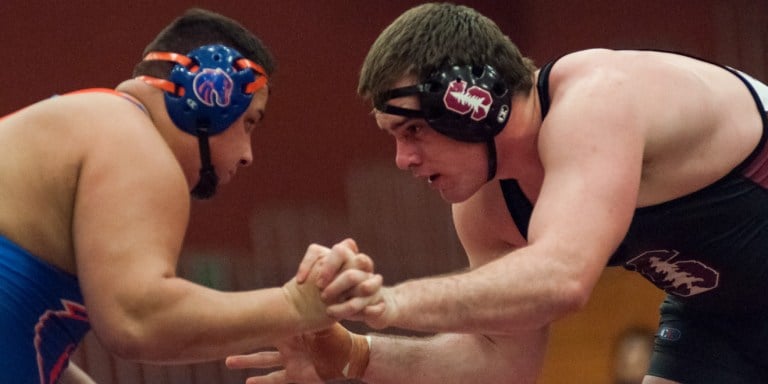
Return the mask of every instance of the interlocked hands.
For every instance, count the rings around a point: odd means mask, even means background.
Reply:
[[[225,363],[230,369],[283,367],[266,375],[249,378],[245,384],[321,383],[326,380],[362,377],[367,366],[370,352],[370,338],[350,332],[334,321],[340,319],[364,321],[377,328],[387,325],[384,317],[387,307],[382,288],[382,276],[374,273],[374,263],[370,257],[360,252],[354,240],[347,239],[329,248],[313,244],[309,247],[295,277],[283,286],[289,300],[303,317],[311,324],[310,329],[319,331],[293,336],[276,344],[277,351],[264,351],[248,355],[230,356]]]

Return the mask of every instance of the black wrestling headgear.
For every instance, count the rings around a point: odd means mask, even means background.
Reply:
[[[375,106],[380,112],[414,118],[423,118],[437,132],[459,141],[468,142],[484,142],[488,143],[489,157],[488,180],[493,179],[496,171],[496,155],[494,138],[505,126],[510,114],[511,91],[495,69],[488,65],[452,65],[433,72],[423,83],[389,90],[375,97]],[[412,95],[418,95],[422,109],[415,110],[392,106],[386,102],[392,99]]]

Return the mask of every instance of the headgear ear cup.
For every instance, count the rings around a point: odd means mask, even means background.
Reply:
[[[238,119],[250,104],[254,93],[267,84],[267,77],[262,67],[245,58],[235,49],[219,44],[201,46],[185,56],[168,52],[151,52],[144,59],[176,62],[167,80],[144,76],[138,77],[154,86],[163,89],[167,111],[174,124],[185,132],[196,135],[201,126],[205,126],[211,136],[222,132]]]
[[[492,67],[486,66],[451,66],[434,72],[424,83],[424,91],[419,93],[421,108],[428,123],[437,131],[456,140],[470,142],[485,142],[491,139],[503,129],[509,116],[509,107],[511,99],[511,93],[504,82]]]
[[[424,118],[433,129],[458,141],[473,142],[488,142],[504,128],[509,116],[511,93],[508,86],[495,70],[490,65],[478,66],[464,65],[466,66],[448,66],[435,71],[422,83],[406,87],[391,89],[375,96],[376,108],[383,112],[413,118]],[[393,106],[387,103],[388,100],[411,95],[418,95],[421,105],[421,110],[414,110]]]

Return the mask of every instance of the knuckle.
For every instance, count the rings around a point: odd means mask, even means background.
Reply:
[[[321,252],[325,247],[322,246],[316,243],[311,243],[308,247],[308,252],[317,253]]]

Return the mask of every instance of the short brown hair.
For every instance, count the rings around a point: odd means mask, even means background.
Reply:
[[[234,20],[214,12],[199,8],[191,8],[164,28],[150,44],[144,49],[143,56],[150,52],[172,52],[185,54],[201,46],[212,44],[221,44],[236,50],[246,58],[262,66],[269,77],[275,69],[275,63],[272,55],[265,45],[251,32]],[[161,61],[142,61],[135,66],[133,76],[147,75],[164,79],[168,77],[173,64]]]
[[[392,86],[394,82],[406,75],[414,75],[420,80],[424,80],[435,70],[446,65],[490,65],[496,69],[513,92],[528,92],[532,86],[532,75],[535,70],[533,62],[529,59],[522,56],[519,50],[499,28],[493,21],[468,7],[446,3],[427,3],[412,8],[401,15],[382,32],[371,47],[362,67],[357,91],[364,99],[373,99],[375,105],[378,101],[377,97]]]

